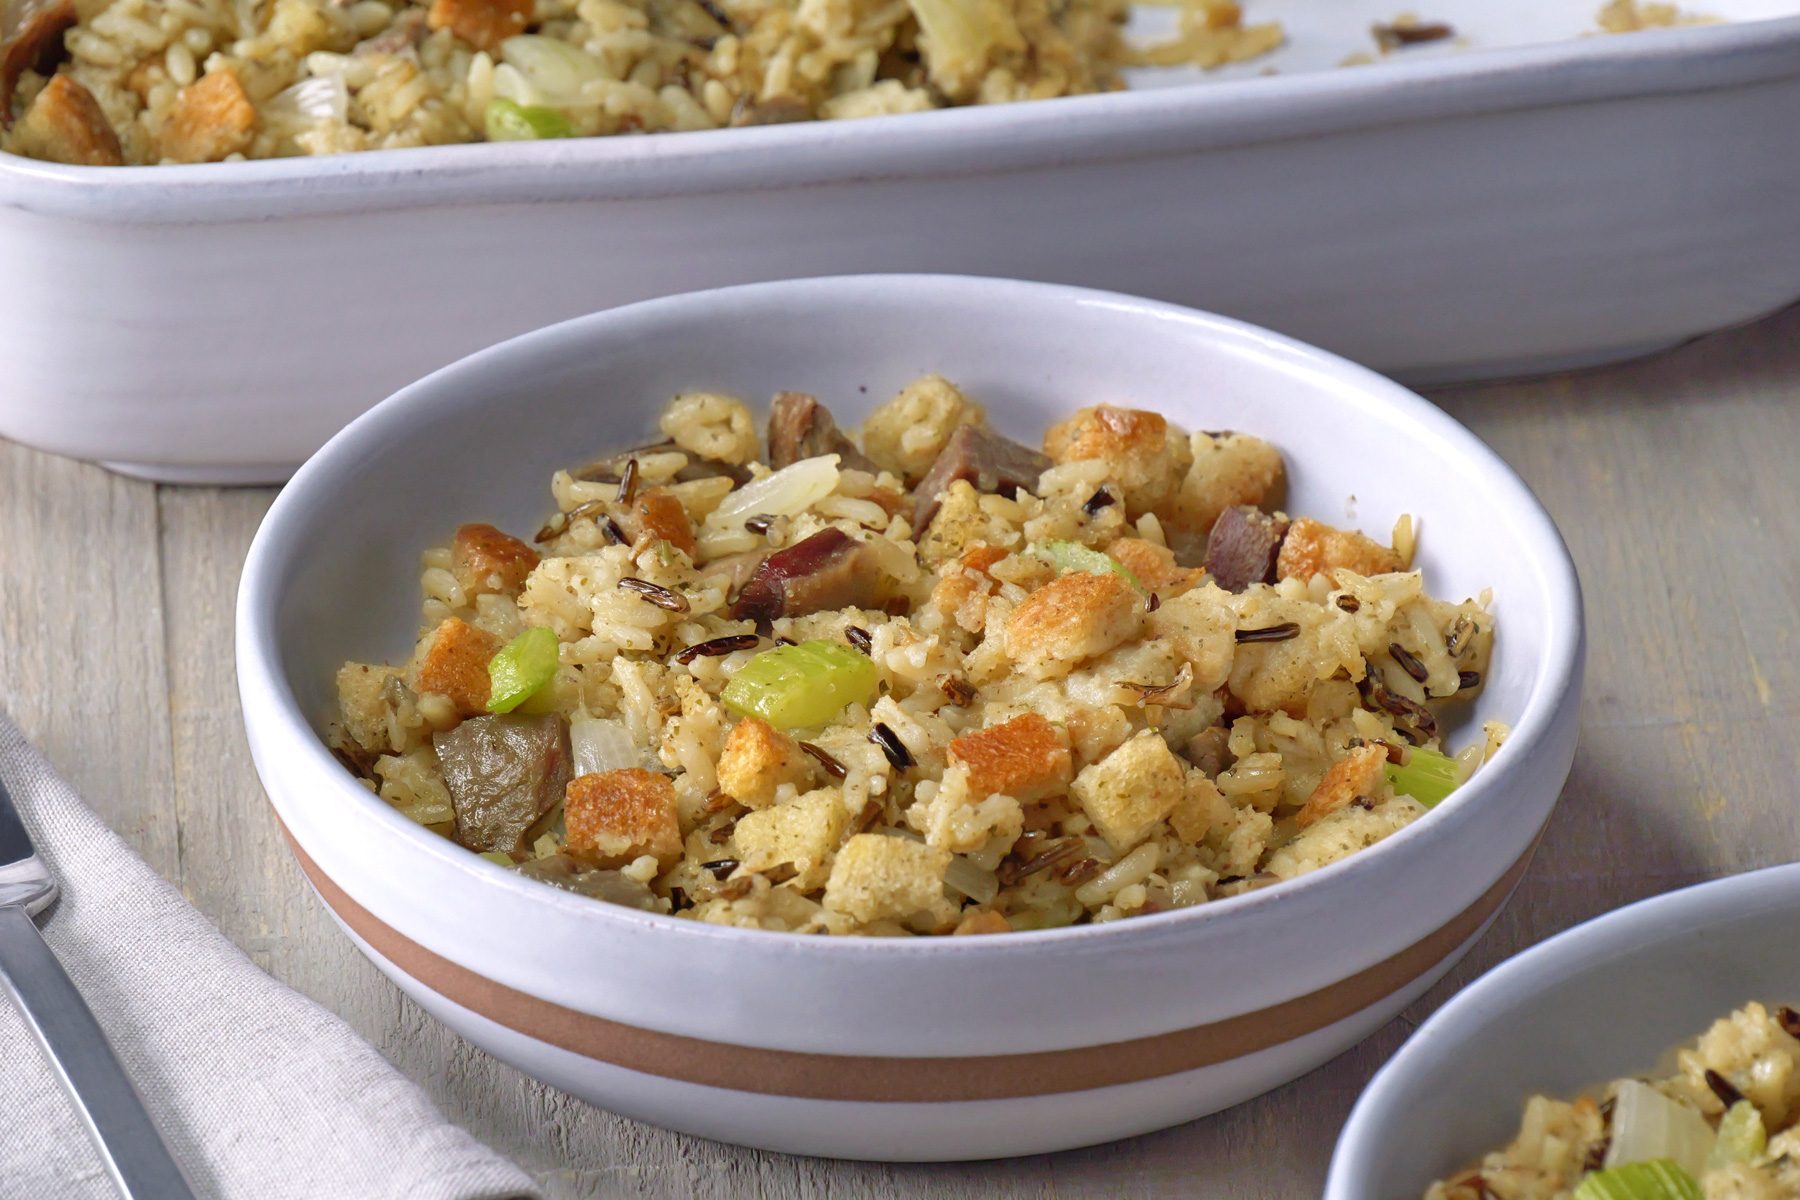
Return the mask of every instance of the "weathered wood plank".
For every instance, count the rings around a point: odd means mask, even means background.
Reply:
[[[0,440],[0,704],[101,814],[163,875],[180,878],[179,834],[172,796],[155,487],[121,478],[96,467],[43,455]]]

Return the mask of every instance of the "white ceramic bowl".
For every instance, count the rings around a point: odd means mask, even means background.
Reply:
[[[1643,901],[1585,923],[1509,960],[1462,991],[1428,1020],[1371,1082],[1342,1132],[1330,1170],[1326,1200],[1419,1197],[1429,1183],[1471,1163],[1515,1136],[1524,1099],[1533,1092],[1569,1097],[1611,1079],[1651,1070],[1677,1044],[1693,1039],[1714,1021],[1750,1000],[1790,1004],[1800,997],[1800,864],[1759,870]]]
[[[1579,585],[1556,528],[1526,488],[1488,448],[1430,404],[1368,371],[1252,327],[1162,304],[1048,285],[955,277],[893,276],[806,280],[693,294],[616,309],[521,337],[450,366],[383,403],[332,440],[281,494],[252,546],[239,597],[237,662],[249,738],[259,772],[303,866],[344,927],[396,984],[469,1039],[546,1081],[615,1111],[714,1138],[801,1153],[888,1159],[940,1159],[1021,1154],[1096,1142],[1182,1122],[1288,1081],[1366,1036],[1439,977],[1483,929],[1518,879],[1570,767],[1584,650]],[[1101,401],[1160,409],[1186,427],[1237,427],[1270,436],[1289,456],[1290,508],[1385,531],[1402,511],[1422,514],[1422,563],[1437,594],[1462,596],[1492,585],[1500,624],[1496,657],[1473,719],[1504,718],[1516,733],[1484,771],[1435,811],[1373,849],[1301,880],[1221,903],[1109,925],[971,939],[828,939],[721,928],[607,906],[521,879],[410,823],[356,785],[321,744],[339,663],[404,656],[417,623],[417,554],[466,519],[531,529],[545,513],[552,470],[645,435],[670,393],[712,387],[759,400],[785,387],[818,393],[850,424],[921,371],[942,371],[982,399],[1000,428],[1030,438],[1077,406]]]
[[[1127,291],[1237,314],[1392,372],[1437,379],[1524,372],[1625,357],[1768,312],[1800,296],[1800,229],[1789,201],[1800,189],[1791,122],[1800,102],[1800,0],[1696,0],[1734,23],[1612,37],[1580,37],[1600,0],[1435,0],[1425,11],[1474,38],[1474,48],[1417,49],[1353,71],[1334,66],[1401,6],[1391,0],[1255,0],[1252,19],[1281,18],[1294,40],[1277,58],[1207,84],[870,119],[653,136],[444,147],[254,162],[118,169],[57,166],[0,154],[0,264],[29,287],[0,288],[0,436],[168,481],[277,480],[374,401],[448,360],[555,320],[673,292],[803,275],[905,270],[1011,275]]]

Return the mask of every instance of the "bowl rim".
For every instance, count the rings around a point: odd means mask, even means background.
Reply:
[[[1325,1200],[1360,1200],[1375,1164],[1392,1148],[1392,1139],[1382,1137],[1387,1116],[1412,1086],[1412,1074],[1440,1053],[1439,1047],[1472,1045],[1471,1035],[1494,1015],[1528,1006],[1546,986],[1577,976],[1618,951],[1664,943],[1722,917],[1740,915],[1754,902],[1776,893],[1782,903],[1800,913],[1800,862],[1770,866],[1679,888],[1597,915],[1506,959],[1461,989],[1423,1022],[1365,1086],[1337,1140],[1326,1181]]]
[[[1464,52],[1421,60],[1385,60],[1350,70],[1313,70],[1267,78],[1221,79],[1036,101],[889,115],[861,120],[507,144],[477,143],[226,163],[98,167],[46,163],[0,151],[0,182],[10,205],[36,212],[93,220],[171,224],[450,206],[462,203],[642,199],[953,173],[981,173],[1135,159],[1520,109],[1714,90],[1800,74],[1800,14]]]
[[[1422,397],[1365,367],[1248,323],[1174,304],[1061,284],[943,274],[864,274],[796,279],[682,293],[571,318],[487,347],[439,369],[385,399],[351,422],[308,460],[280,492],[256,532],[241,575],[235,615],[237,669],[244,721],[253,743],[264,737],[315,785],[338,795],[345,815],[470,879],[473,886],[501,888],[579,921],[663,931],[701,945],[752,938],[772,948],[836,956],[961,954],[998,956],[1183,930],[1290,903],[1303,894],[1383,870],[1385,858],[1414,843],[1451,840],[1489,795],[1504,793],[1564,713],[1566,698],[1578,687],[1585,653],[1582,598],[1575,566],[1551,517],[1517,473],[1469,430]],[[786,309],[869,293],[893,303],[922,303],[948,288],[970,294],[995,308],[1066,306],[1121,311],[1144,321],[1174,322],[1269,362],[1314,373],[1343,387],[1342,401],[1356,408],[1394,410],[1508,496],[1545,588],[1550,635],[1538,649],[1530,689],[1505,743],[1482,771],[1424,816],[1362,851],[1289,881],[1210,903],[1103,924],[1012,932],[1003,937],[828,937],[723,926],[601,903],[519,876],[410,821],[353,781],[308,721],[282,668],[276,632],[277,580],[293,557],[288,529],[331,500],[331,476],[357,470],[371,459],[363,445],[396,437],[439,402],[438,391],[471,369],[556,355],[569,340],[588,340],[609,329],[702,320],[722,306],[753,304]]]

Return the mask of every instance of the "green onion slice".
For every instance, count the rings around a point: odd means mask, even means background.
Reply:
[[[504,98],[497,98],[490,101],[485,113],[485,135],[489,141],[537,140],[572,137],[576,132],[567,117],[555,109],[541,106],[525,106]]]
[[[879,670],[870,658],[836,641],[813,640],[793,645],[778,646],[754,656],[739,669],[720,695],[726,707],[742,716],[756,716],[781,729],[823,726],[851,703],[867,704],[876,694]]]
[[[1046,560],[1063,572],[1079,571],[1094,574],[1115,573],[1140,592],[1149,591],[1140,579],[1128,568],[1109,555],[1072,541],[1051,540],[1034,544],[1030,549],[1033,554]]]
[[[487,710],[497,714],[511,712],[543,689],[553,678],[559,664],[558,642],[555,633],[547,627],[534,627],[519,635],[493,656],[488,665],[491,687]]]
[[[1574,1191],[1574,1200],[1703,1200],[1703,1194],[1699,1185],[1690,1174],[1670,1160],[1659,1159],[1620,1166],[1589,1174]]]
[[[1434,751],[1415,747],[1410,750],[1408,762],[1403,765],[1390,763],[1385,766],[1386,776],[1397,794],[1407,795],[1427,807],[1434,807],[1459,786],[1462,767],[1455,759]]]

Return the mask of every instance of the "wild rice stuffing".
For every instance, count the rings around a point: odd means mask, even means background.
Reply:
[[[1283,41],[1277,24],[1246,25],[1234,0],[1185,0],[1173,40],[1138,50],[1123,39],[1128,0],[64,0],[24,0],[13,6],[0,65],[0,149],[54,161],[98,165],[207,162],[468,142],[687,130],[859,117],[1097,92],[1122,88],[1121,68],[1134,63],[1218,65],[1263,55]]]
[[[1618,1079],[1569,1103],[1536,1095],[1527,1100],[1517,1138],[1505,1148],[1486,1155],[1478,1166],[1431,1185],[1425,1200],[1606,1200],[1610,1197],[1669,1197],[1675,1200],[1789,1200],[1800,1195],[1800,1011],[1751,1003],[1715,1023],[1693,1043],[1676,1051],[1674,1072],[1665,1076]]]
[[[1272,510],[1285,474],[1279,451],[1248,433],[1179,431],[1154,412],[1087,407],[1049,430],[1040,452],[994,433],[980,406],[946,379],[928,375],[879,407],[853,442],[811,395],[775,396],[765,444],[746,405],[725,394],[681,394],[661,417],[662,441],[554,475],[555,513],[530,543],[486,525],[466,525],[424,557],[422,631],[412,658],[400,665],[345,664],[332,746],[368,787],[409,817],[524,875],[646,910],[741,927],[840,934],[988,933],[1105,921],[1203,903],[1297,876],[1371,845],[1417,818],[1493,753],[1500,726],[1453,758],[1439,754],[1439,708],[1480,690],[1494,631],[1484,600],[1439,602],[1408,563],[1415,531],[1404,519],[1393,545]]]

